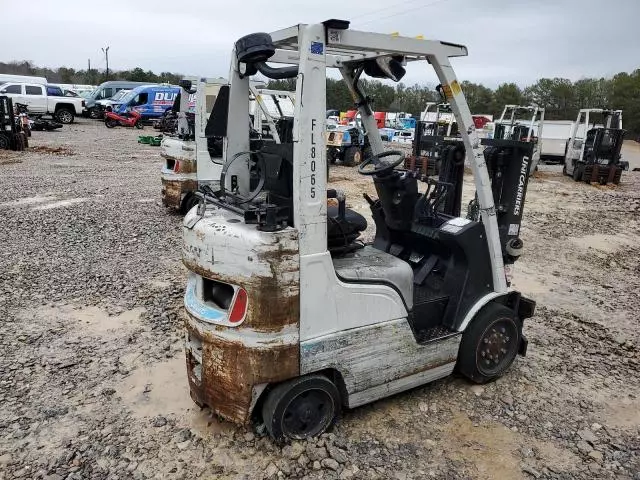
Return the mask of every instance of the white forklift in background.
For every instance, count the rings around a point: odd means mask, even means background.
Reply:
[[[533,315],[535,303],[509,288],[511,267],[524,250],[519,234],[526,193],[532,144],[515,140],[490,140],[489,156],[484,155],[466,102],[449,58],[467,55],[467,48],[457,44],[350,30],[348,21],[331,20],[318,24],[301,24],[268,34],[259,32],[237,40],[231,55],[229,96],[217,98],[209,124],[224,136],[223,168],[218,192],[198,192],[201,202],[183,218],[183,262],[190,272],[185,294],[185,343],[188,380],[193,401],[240,425],[262,421],[275,439],[300,439],[320,434],[332,425],[343,407],[352,408],[444,377],[457,370],[475,383],[489,382],[503,375],[518,355],[527,352],[522,322]],[[404,63],[417,61],[435,69],[460,128],[463,154],[471,166],[477,191],[477,209],[473,219],[459,217],[442,207],[450,185],[397,168],[405,158],[400,151],[384,151],[373,113],[361,82],[362,75],[399,81],[405,73]],[[345,194],[327,187],[326,152],[324,140],[327,68],[338,68],[358,108],[373,151],[358,167],[359,173],[372,177],[379,199],[364,198],[370,203],[377,230],[372,246],[357,240],[367,223],[363,216],[347,208]],[[278,125],[282,144],[252,139],[249,124],[250,77],[259,72],[271,79],[296,78],[295,117]]]
[[[165,132],[161,142],[161,152],[164,162],[161,172],[162,192],[162,201],[165,206],[185,213],[199,201],[194,194],[198,187],[198,177],[204,181],[218,181],[221,168],[215,169],[208,165],[211,161],[207,146],[207,139],[205,135],[205,128],[213,105],[221,87],[229,83],[224,79],[204,79],[197,80],[186,78],[180,82],[181,90],[175,101],[173,109],[177,117],[174,133]],[[190,108],[190,100],[195,93],[195,109]]]
[[[181,94],[177,97],[174,107],[177,114],[176,131],[172,134],[165,134],[161,143],[161,155],[165,161],[161,172],[162,190],[162,201],[165,206],[176,209],[184,214],[197,204],[198,200],[195,193],[200,186],[207,186],[217,191],[222,167],[222,137],[208,126],[211,112],[219,94],[228,95],[228,81],[224,79],[201,79],[194,90],[190,79],[185,79],[181,84]],[[280,117],[293,117],[293,94],[289,92],[257,88],[260,84],[250,86],[250,105],[253,135],[280,143],[275,123]],[[190,112],[189,99],[195,93],[196,97],[194,113]]]
[[[624,139],[625,132],[622,127],[622,110],[594,109],[581,109],[572,128],[571,136],[567,142],[564,161],[563,173],[572,177],[576,181],[583,181],[588,183],[597,182],[603,185],[608,183],[619,184],[623,170],[628,170],[628,162],[622,161],[620,153]]]
[[[528,106],[514,105],[505,105],[500,118],[494,122],[494,131],[493,138],[498,139],[509,139],[533,143],[533,156],[531,160],[529,174],[531,175],[537,168],[541,156],[545,109],[532,105]]]

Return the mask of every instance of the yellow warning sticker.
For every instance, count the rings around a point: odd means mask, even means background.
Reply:
[[[451,99],[453,95],[452,94],[452,90],[450,86],[445,84],[446,85],[442,85],[442,89],[446,98],[449,99]]]
[[[451,92],[454,94],[452,95],[457,95],[461,93],[461,88],[457,80],[455,80],[451,83],[450,88],[451,86]]]

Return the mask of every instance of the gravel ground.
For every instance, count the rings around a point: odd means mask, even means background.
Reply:
[[[34,132],[29,152],[0,152],[0,245],[0,314],[4,320],[0,337],[0,478],[72,479],[221,478],[399,479],[640,478],[640,364],[638,326],[640,279],[640,173],[625,173],[618,189],[575,184],[556,167],[542,167],[529,186],[523,231],[526,253],[517,266],[515,286],[538,301],[538,314],[524,325],[530,342],[528,357],[519,359],[502,379],[480,388],[454,376],[344,414],[336,429],[317,440],[280,447],[254,432],[222,422],[199,410],[190,400],[186,382],[179,321],[185,274],[179,258],[181,219],[160,206],[159,149],[135,143],[140,132],[121,128],[107,130],[102,124],[83,120],[58,132]],[[370,182],[348,168],[334,167],[330,176],[333,184],[346,190],[352,206],[365,213],[361,192],[374,193]]]

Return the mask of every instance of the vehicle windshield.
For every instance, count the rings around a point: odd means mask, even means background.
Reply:
[[[114,101],[119,101],[123,99],[131,90],[120,90],[109,100]]]
[[[138,93],[132,90],[130,91],[129,91],[119,99],[119,103],[129,103]]]
[[[87,99],[91,98],[92,97],[95,90],[89,90],[87,91],[83,91],[79,92],[79,95],[84,98]]]

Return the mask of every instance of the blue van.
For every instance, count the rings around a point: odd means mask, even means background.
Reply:
[[[171,85],[155,85],[145,85],[134,88],[115,105],[113,105],[113,111],[121,115],[126,113],[128,109],[136,110],[142,115],[143,119],[158,118],[162,116],[166,110],[172,107],[177,96],[180,92],[180,87]]]

